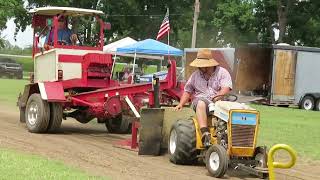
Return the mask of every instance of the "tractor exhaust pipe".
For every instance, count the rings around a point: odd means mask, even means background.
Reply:
[[[159,77],[158,77],[155,75],[153,75],[153,81],[152,85],[153,91],[154,107],[155,108],[160,108],[159,95],[160,85],[159,81]]]

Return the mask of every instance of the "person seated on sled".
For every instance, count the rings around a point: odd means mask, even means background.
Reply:
[[[190,97],[193,96],[192,105],[193,110],[196,112],[196,117],[199,124],[202,135],[202,142],[205,147],[210,146],[211,138],[207,122],[207,118],[209,111],[208,106],[211,102],[219,100],[220,98],[215,96],[228,94],[232,88],[232,81],[230,73],[224,68],[220,66],[218,62],[214,59],[209,49],[200,49],[197,54],[197,58],[189,65],[198,68],[198,70],[192,73],[185,86],[183,94],[178,105],[173,109],[177,110],[181,110],[184,104],[188,102]]]
[[[64,45],[74,45],[77,43],[78,39],[76,34],[72,33],[72,32],[66,25],[66,18],[63,16],[61,16],[58,21],[58,43]],[[53,27],[48,33],[45,40],[44,48],[48,50],[49,48],[50,50],[50,46],[53,46],[54,38],[54,34]]]

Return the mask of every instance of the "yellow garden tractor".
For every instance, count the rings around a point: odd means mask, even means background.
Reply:
[[[170,157],[170,161],[176,164],[192,164],[196,162],[201,158],[204,162],[209,172],[214,177],[223,177],[229,167],[236,169],[242,170],[262,178],[268,177],[267,164],[267,158],[266,147],[256,147],[257,141],[259,122],[259,112],[256,110],[242,103],[236,102],[238,96],[230,95],[226,98],[233,101],[219,101],[209,104],[208,126],[211,134],[211,146],[206,148],[202,145],[201,136],[202,136],[199,125],[195,117],[190,118],[186,120],[179,120],[174,123],[170,132],[168,145],[168,149]]]

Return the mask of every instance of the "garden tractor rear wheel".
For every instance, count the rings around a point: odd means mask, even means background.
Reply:
[[[196,162],[197,161],[196,140],[196,131],[194,123],[192,118],[191,118],[187,120],[180,120],[176,121],[172,127],[170,132],[168,146],[168,150],[170,157],[170,161],[176,164],[192,164]]]

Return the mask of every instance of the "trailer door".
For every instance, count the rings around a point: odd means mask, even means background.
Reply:
[[[271,104],[281,104],[292,103],[294,99],[295,76],[296,68],[296,51],[292,50],[284,50],[274,49],[273,70],[272,84],[271,93]]]

